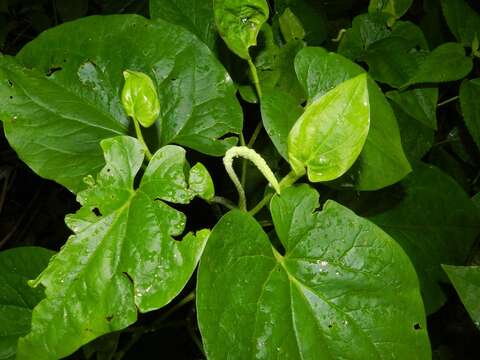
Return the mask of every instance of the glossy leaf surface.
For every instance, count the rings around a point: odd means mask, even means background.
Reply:
[[[370,218],[374,222],[387,232],[401,245],[412,261],[416,268],[420,281],[426,309],[429,314],[437,310],[445,302],[445,297],[438,283],[446,278],[440,266],[441,263],[458,264],[464,263],[473,243],[480,232],[480,218],[479,213],[474,204],[461,187],[452,179],[433,166],[419,163],[412,173],[401,183],[404,193],[402,199],[392,207],[385,211]]]
[[[294,125],[288,136],[288,156],[290,164],[297,174],[302,174],[306,172],[310,181],[317,182],[333,180],[344,174],[352,165],[360,154],[368,134],[370,123],[370,114],[369,97],[366,74],[361,74],[352,79],[345,81],[314,101],[306,107],[304,112]]]
[[[314,212],[318,205],[318,192],[305,185],[284,190],[280,196],[275,196],[270,205],[277,235],[286,250],[284,257],[273,248],[267,235],[253,217],[239,211],[233,211],[225,215],[213,230],[200,265],[197,288],[197,307],[199,323],[208,359],[335,359],[339,358],[360,359],[408,358],[427,359],[431,357],[422,302],[415,273],[410,261],[397,244],[379,228],[335,202],[327,201],[321,212]]]
[[[257,41],[257,36],[262,26],[267,20],[269,16],[269,8],[266,0],[213,0],[214,8],[214,17],[218,32],[230,49],[241,58],[246,60],[250,59],[249,48],[256,45]]]
[[[480,106],[479,102],[480,96],[480,78],[476,79],[470,80],[465,80],[462,84],[460,88],[460,99],[461,109],[463,113],[465,123],[472,137],[479,148],[480,148]]]
[[[150,15],[152,19],[162,19],[166,21],[185,28],[200,38],[210,49],[215,50],[217,38],[213,13],[213,1],[197,0],[150,0]]]
[[[34,289],[27,285],[27,281],[36,277],[44,270],[47,265],[49,260],[54,253],[52,251],[37,247],[19,247],[0,252],[0,359],[14,359],[16,351],[18,338],[27,334],[30,330],[30,326],[32,315],[32,310],[44,296],[44,291],[40,288]]]
[[[441,2],[443,13],[449,28],[459,42],[466,46],[471,46],[475,38],[480,39],[480,15],[471,8],[465,0],[441,0]]]
[[[373,190],[381,188],[401,180],[411,169],[403,151],[398,126],[393,112],[387,100],[377,85],[369,78],[368,85],[370,108],[370,129],[362,151],[354,167],[341,181],[346,186],[362,190]],[[328,52],[321,48],[306,48],[298,54],[295,63],[296,70],[300,81],[306,90],[310,102],[322,95],[342,82],[365,72],[361,67],[340,55]],[[377,170],[381,168],[381,173]]]
[[[412,4],[414,0],[370,0],[368,11],[371,12],[380,12],[386,14],[390,18],[392,23],[397,19],[401,17],[405,14]]]
[[[228,134],[238,134],[242,127],[242,113],[236,98],[232,80],[207,47],[194,36],[181,28],[159,20],[154,22],[135,15],[90,17],[61,25],[46,32],[23,48],[17,57],[20,65],[8,57],[0,57],[0,96],[3,100],[0,114],[8,140],[23,160],[39,175],[56,181],[75,192],[84,188],[82,177],[100,170],[104,163],[99,143],[102,139],[127,133],[129,122],[122,107],[120,96],[123,83],[122,72],[127,69],[143,72],[153,78],[162,105],[161,119],[146,136],[152,150],[170,143],[180,144],[211,155],[221,155],[236,142],[236,138],[218,139]]]
[[[480,296],[480,266],[460,266],[442,265],[442,266],[456,290],[475,325],[480,329],[480,304],[479,300]]]
[[[186,234],[181,241],[175,241],[173,237],[182,235],[186,221],[185,215],[169,206],[164,201],[175,203],[188,203],[198,192],[205,193],[206,186],[192,187],[185,178],[185,150],[175,145],[167,145],[156,152],[145,171],[137,190],[133,188],[134,179],[144,160],[143,148],[136,139],[128,137],[118,137],[102,141],[106,164],[95,181],[89,177],[90,187],[77,195],[82,207],[77,213],[66,218],[67,223],[74,233],[48,266],[34,282],[46,286],[46,298],[33,310],[32,331],[19,341],[18,359],[53,359],[64,357],[100,335],[122,329],[136,321],[138,310],[145,312],[160,308],[170,302],[183,288],[196,266],[209,234],[206,230]]]

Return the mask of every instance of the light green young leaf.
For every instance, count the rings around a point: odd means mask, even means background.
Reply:
[[[480,301],[479,303],[480,295],[480,266],[460,266],[442,265],[442,266],[456,290],[475,325],[480,329]]]
[[[267,235],[252,216],[235,210],[225,215],[213,230],[200,264],[197,287],[197,307],[199,324],[207,357],[212,360],[223,359],[338,359],[347,357],[353,359],[431,359],[425,316],[415,272],[408,258],[397,244],[385,233],[376,226],[335,202],[327,201],[321,212],[314,212],[318,205],[318,192],[305,185],[287,188],[272,199],[271,210],[277,234],[286,250],[284,257],[273,248]]]
[[[417,271],[422,289],[422,293],[426,308],[428,314],[433,313],[445,302],[445,296],[437,282],[445,280],[445,276],[440,266],[441,263],[462,264],[466,260],[472,245],[480,232],[480,215],[474,204],[457,182],[433,166],[422,164],[418,164],[412,173],[401,183],[404,193],[402,200],[394,206],[386,211],[369,218],[392,236],[403,248],[410,257]]]
[[[436,130],[437,128],[437,121],[436,112],[438,100],[438,88],[434,87],[427,87],[421,88],[403,91],[391,91],[386,93],[386,96],[394,102],[406,113],[411,117],[415,119],[427,127]]]
[[[194,34],[207,45],[210,49],[215,50],[217,38],[213,13],[213,1],[197,0],[150,0],[150,15],[152,19],[161,19],[176,25],[182,26]]]
[[[402,179],[411,169],[403,151],[398,126],[393,112],[380,89],[370,78],[368,84],[370,107],[370,129],[363,149],[354,167],[343,177],[339,180],[340,184],[360,190],[375,190],[392,184]],[[328,52],[321,48],[306,48],[297,55],[295,62],[296,71],[299,79],[306,90],[310,102],[322,95],[342,82],[365,72],[361,67],[340,55]],[[378,169],[382,169],[381,173]]]
[[[405,14],[411,6],[414,0],[370,0],[368,11],[372,13],[379,12],[383,13],[387,15],[389,19],[389,23],[391,26],[394,22]]]
[[[204,194],[206,187],[188,184],[186,178],[188,164],[185,159],[185,150],[175,145],[168,145],[159,149],[152,158],[142,178],[138,189],[134,189],[134,179],[144,160],[143,146],[135,139],[126,136],[103,140],[101,144],[105,154],[106,165],[98,175],[95,183],[90,179],[91,186],[77,195],[82,207],[76,214],[67,216],[66,221],[74,233],[34,283],[46,286],[46,298],[33,310],[32,331],[19,341],[18,359],[58,359],[71,354],[81,346],[104,334],[122,329],[136,321],[138,311],[143,312],[155,310],[169,303],[182,289],[192,274],[201,255],[209,234],[207,229],[186,234],[181,241],[174,241],[173,236],[182,236],[186,221],[185,215],[169,206],[164,201],[175,203],[188,203],[197,193]],[[191,179],[195,166],[190,172]]]
[[[471,8],[465,0],[441,0],[442,10],[448,26],[450,30],[459,42],[466,46],[472,47],[475,37],[480,38],[480,15]]]
[[[125,81],[122,92],[122,104],[127,115],[140,123],[145,128],[152,126],[157,119],[160,113],[160,104],[156,90],[156,86],[148,75],[137,71],[125,70],[123,73]]]
[[[330,91],[307,106],[304,112],[294,125],[288,136],[288,156],[290,164],[297,174],[303,174],[306,170],[309,181],[318,182],[334,180],[344,174],[353,164],[361,152],[369,131],[370,121],[370,104],[366,74],[362,74],[340,84]]]
[[[159,20],[153,22],[136,15],[89,17],[61,25],[46,32],[23,48],[17,57],[19,64],[9,57],[0,57],[0,119],[4,121],[5,132],[10,143],[23,160],[39,175],[54,180],[76,192],[85,187],[81,180],[88,174],[98,172],[104,163],[99,143],[102,139],[128,133],[129,122],[121,104],[120,94],[124,83],[122,72],[127,69],[144,72],[155,82],[162,106],[160,119],[145,136],[152,150],[167,144],[175,143],[212,155],[221,155],[236,142],[235,138],[222,139],[223,135],[239,133],[242,127],[242,112],[235,95],[235,88],[227,72],[204,44],[184,29]]]
[[[250,60],[249,48],[256,45],[257,41],[257,36],[263,24],[268,20],[269,14],[268,3],[264,0],[213,0],[214,16],[218,32],[230,49],[237,55],[243,59]]]
[[[38,276],[41,271],[46,267],[50,258],[54,253],[47,249],[36,247],[19,247],[1,252],[0,253],[0,322],[1,326],[0,337],[0,359],[4,360],[9,359],[14,359],[17,347],[18,338],[25,335],[30,331],[30,326],[32,315],[32,310],[44,296],[44,291],[40,288],[34,289],[27,285],[27,281]]]
[[[480,105],[479,101],[480,97],[480,78],[470,80],[464,80],[461,85],[460,90],[460,101],[461,107],[466,125],[472,137],[479,148],[480,148]]]

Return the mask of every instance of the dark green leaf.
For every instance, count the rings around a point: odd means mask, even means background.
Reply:
[[[369,47],[365,55],[364,60],[369,64],[369,74],[377,81],[389,84],[390,86],[400,88],[419,83],[431,83],[452,81],[461,79],[467,75],[473,67],[471,58],[466,56],[464,48],[460,44],[454,43],[446,43],[439,46],[431,52],[423,51],[417,51],[413,49],[410,42],[399,37],[391,37],[378,41]]]
[[[310,103],[292,128],[288,136],[288,157],[290,165],[297,174],[307,173],[309,180],[313,182],[321,182],[333,180],[344,174],[353,164],[361,152],[369,131],[370,123],[370,104],[366,74],[361,74],[338,85],[333,89]]]
[[[407,114],[429,128],[436,130],[437,128],[437,119],[436,114],[438,98],[438,88],[421,88],[404,91],[391,91],[386,93],[386,96],[394,102]]]
[[[41,271],[46,267],[53,252],[42,248],[32,247],[20,247],[0,252],[0,322],[1,326],[0,335],[0,359],[9,359],[14,358],[16,351],[18,338],[27,334],[30,330],[30,326],[32,314],[32,310],[44,296],[43,288],[34,289],[27,285],[27,281],[38,276]]]
[[[197,288],[197,304],[199,324],[207,356],[211,360],[232,358],[245,359],[338,359],[342,358],[363,359],[405,358],[431,359],[424,312],[415,272],[408,258],[394,241],[377,227],[335,202],[327,201],[321,212],[314,212],[318,205],[318,193],[305,185],[286,189],[272,200],[271,210],[277,233],[287,252],[283,257],[272,246],[267,235],[253,217],[239,211],[233,211],[224,216],[213,230],[200,265]]]
[[[377,85],[369,79],[368,84],[370,107],[370,128],[368,136],[359,159],[352,170],[345,177],[341,179],[345,186],[353,186],[360,190],[373,190],[381,188],[401,180],[411,169],[403,151],[397,123],[393,112],[383,94]],[[295,66],[300,81],[305,88],[310,101],[322,95],[342,82],[363,73],[364,69],[338,54],[328,52],[321,48],[306,48],[297,55]],[[381,173],[377,169],[382,169]]]
[[[473,10],[464,0],[441,0],[443,12],[449,28],[458,41],[462,43],[463,45],[471,47],[475,37],[480,40],[480,15]]]
[[[282,15],[279,16],[279,23],[282,34],[284,38],[287,43],[293,40],[302,40],[305,36],[305,31],[300,21],[294,13],[289,9],[291,8],[286,8]]]
[[[236,138],[218,139],[224,135],[240,133],[242,125],[242,113],[236,98],[232,80],[205,45],[187,31],[163,21],[152,22],[135,15],[118,16],[90,17],[64,24],[46,32],[26,46],[17,57],[24,68],[8,57],[0,57],[0,118],[4,121],[5,131],[10,143],[24,161],[41,176],[55,180],[75,192],[83,188],[82,177],[99,170],[104,163],[99,145],[100,140],[128,132],[128,120],[121,104],[120,95],[124,82],[122,72],[127,69],[147,73],[155,82],[162,105],[161,118],[147,135],[153,150],[169,143],[180,144],[211,155],[221,155],[236,142]]]
[[[150,16],[154,19],[158,18],[183,27],[197,36],[213,50],[215,49],[217,37],[214,20],[213,11],[213,1],[197,0],[150,0]]]
[[[208,229],[184,235],[182,241],[176,241],[172,238],[183,234],[186,221],[185,215],[169,206],[164,201],[176,203],[188,203],[197,193],[205,193],[205,186],[194,186],[185,179],[185,170],[188,165],[185,159],[185,150],[175,145],[167,145],[156,152],[145,171],[138,189],[133,188],[135,177],[143,162],[144,156],[142,147],[136,139],[124,136],[101,141],[105,153],[106,164],[95,181],[89,178],[90,187],[77,195],[82,207],[77,213],[66,218],[66,222],[75,233],[34,283],[46,286],[46,298],[33,310],[32,331],[19,341],[18,359],[56,359],[64,357],[100,335],[122,329],[136,321],[138,310],[145,312],[160,308],[170,302],[182,289],[190,277],[200,257],[209,234]],[[191,179],[195,166],[190,172]]]
[[[214,16],[216,25],[219,33],[229,48],[237,55],[243,59],[250,60],[249,48],[256,45],[257,41],[257,36],[262,26],[267,20],[269,16],[269,9],[266,0],[213,0]]]
[[[396,21],[395,20],[401,17],[405,14],[412,4],[414,0],[370,0],[368,11],[373,13],[377,12],[381,12],[385,14],[390,18],[389,23],[392,24]]]
[[[480,148],[480,102],[479,104],[480,96],[480,78],[475,79],[463,81],[460,90],[460,101],[462,112],[463,112],[464,120],[471,135],[478,147]]]
[[[480,329],[480,301],[479,303],[480,295],[480,266],[460,266],[442,265],[443,269],[444,269],[456,290],[475,325]]]
[[[479,213],[471,200],[459,185],[451,178],[432,166],[418,164],[413,173],[401,183],[405,193],[403,199],[395,206],[382,213],[369,218],[385,230],[400,244],[410,257],[415,266],[420,279],[425,304],[428,314],[435,311],[445,302],[445,297],[437,282],[445,279],[440,263],[459,264],[464,262],[480,230],[480,218]]]

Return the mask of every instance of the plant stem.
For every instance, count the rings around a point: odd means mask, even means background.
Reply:
[[[444,101],[437,104],[437,107],[440,107],[445,105],[449,103],[457,100],[458,98],[459,100],[459,96],[455,96],[453,97],[448,99]]]
[[[137,138],[140,142],[144,148],[145,154],[146,157],[148,161],[150,161],[152,157],[152,154],[149,149],[143,137],[140,125],[136,119],[134,118],[133,117],[133,121],[135,128]]]
[[[256,90],[259,100],[260,101],[261,101],[262,93],[258,76],[257,70],[254,63],[253,63],[251,59],[249,59],[247,60],[252,77],[252,80]]]
[[[224,197],[219,196],[215,196],[208,202],[213,203],[214,203],[222,205],[227,208],[231,210],[237,207],[232,201]]]
[[[247,147],[252,148],[254,144],[263,126],[262,122],[260,121],[257,125],[247,145]]]
[[[254,216],[255,215],[266,205],[267,205],[270,200],[273,197],[273,193],[272,193],[265,195],[258,203],[252,209],[248,211],[250,215]]]

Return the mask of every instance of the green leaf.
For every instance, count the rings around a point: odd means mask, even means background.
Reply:
[[[452,179],[433,166],[419,164],[412,173],[401,183],[404,193],[402,200],[386,211],[369,218],[391,235],[403,248],[409,256],[416,268],[422,287],[422,292],[426,308],[429,314],[437,310],[445,302],[445,297],[438,283],[446,278],[440,266],[441,263],[460,264],[464,262],[474,242],[480,231],[480,216],[474,204],[461,187]]]
[[[460,102],[464,120],[471,135],[478,147],[480,148],[480,106],[479,102],[480,94],[480,78],[470,80],[464,80],[461,85],[460,90]]]
[[[153,22],[136,15],[90,17],[61,25],[44,33],[25,47],[16,58],[25,68],[8,57],[0,57],[0,117],[3,121],[7,138],[20,157],[39,175],[54,180],[76,192],[84,188],[83,177],[100,170],[104,163],[99,143],[102,139],[128,133],[129,122],[122,106],[120,96],[124,81],[121,73],[127,69],[143,72],[151,77],[155,84],[162,104],[161,119],[145,136],[152,150],[167,144],[176,143],[210,155],[221,155],[236,142],[235,138],[219,139],[228,134],[238,134],[242,127],[242,112],[235,95],[235,88],[230,77],[204,44],[187,31],[160,20]]]
[[[286,8],[282,15],[279,16],[279,23],[282,34],[286,42],[289,42],[295,40],[302,40],[305,36],[305,31],[300,21],[294,13],[289,9],[291,8]]]
[[[390,86],[400,88],[419,83],[432,83],[453,81],[461,79],[467,75],[472,69],[472,62],[471,58],[466,56],[464,48],[460,44],[454,43],[446,43],[439,46],[431,52],[423,51],[417,51],[413,49],[411,43],[404,39],[397,37],[391,37],[376,42],[368,48],[364,58],[369,67],[369,74],[376,80],[380,82],[386,83]]]
[[[327,39],[328,33],[328,20],[323,9],[319,6],[318,2],[311,2],[304,0],[274,0],[275,7],[275,11],[280,22],[283,13],[284,16],[287,9],[298,19],[305,32],[305,36],[302,38],[310,45],[320,45]]]
[[[293,170],[298,174],[304,174],[306,169],[308,179],[313,182],[317,182],[333,180],[344,174],[353,164],[361,152],[369,131],[370,121],[370,114],[369,97],[366,74],[362,74],[340,84],[324,95],[318,98],[306,107],[305,111],[292,128],[288,136],[288,157]]]
[[[213,13],[213,2],[202,0],[150,0],[150,16],[154,19],[161,19],[176,25],[182,26],[194,34],[204,42],[210,49],[215,50],[217,38]]]
[[[389,23],[393,24],[397,18],[398,19],[404,15],[411,6],[414,0],[370,0],[368,11],[373,13],[377,12],[381,12],[385,14],[390,18]]]
[[[391,91],[386,93],[386,96],[394,102],[407,114],[429,128],[436,130],[437,128],[437,123],[436,112],[438,100],[438,88],[432,87],[427,87],[421,88],[403,91]]]
[[[199,324],[207,357],[212,360],[232,358],[247,359],[340,359],[351,353],[350,358],[366,359],[403,358],[431,359],[424,312],[415,272],[408,258],[394,241],[376,226],[335,202],[327,201],[321,212],[314,212],[318,204],[318,192],[305,185],[286,189],[272,199],[271,210],[277,234],[286,250],[284,257],[273,248],[267,235],[254,218],[245,213],[235,210],[225,215],[213,230],[200,264],[197,287],[197,307]]]
[[[32,332],[19,341],[18,359],[56,359],[69,355],[81,346],[104,334],[122,329],[136,321],[138,311],[145,312],[157,309],[169,303],[182,289],[192,274],[201,255],[209,234],[208,229],[184,235],[182,241],[176,241],[172,238],[183,233],[186,221],[185,215],[169,206],[164,202],[187,203],[199,192],[205,193],[205,187],[186,183],[187,165],[185,158],[185,150],[175,145],[168,145],[159,149],[148,165],[137,190],[133,188],[135,177],[143,162],[144,157],[143,148],[136,139],[123,136],[101,141],[106,164],[95,180],[89,179],[90,187],[77,195],[82,207],[76,214],[67,216],[66,222],[75,233],[35,281],[36,285],[41,284],[46,287],[46,298],[33,310]],[[190,172],[191,179],[195,166]]]
[[[269,9],[266,0],[213,0],[214,16],[216,25],[219,33],[229,48],[237,55],[243,59],[250,60],[249,48],[256,45],[257,40],[257,36],[263,24],[268,20],[269,14]]]
[[[421,29],[416,25],[410,22],[400,21],[396,23],[391,29],[386,26],[384,15],[377,13],[370,13],[357,16],[353,20],[351,28],[347,30],[343,36],[338,48],[338,53],[353,60],[361,60],[369,46],[380,40],[391,37],[399,37],[406,40],[411,44],[412,48],[417,46],[422,49],[428,50],[428,46],[424,35]]]
[[[370,129],[362,152],[353,169],[346,174],[341,180],[342,184],[361,190],[375,190],[389,185],[402,179],[411,169],[403,151],[397,123],[393,112],[383,94],[377,85],[369,79],[368,86],[370,109]],[[298,53],[295,63],[296,70],[300,81],[306,90],[310,102],[322,95],[342,82],[364,73],[364,69],[340,55],[328,52],[321,48],[306,48]],[[382,169],[381,173],[377,169]]]
[[[442,265],[442,266],[456,290],[475,325],[480,329],[480,302],[478,301],[480,298],[480,266],[460,266]]]
[[[264,128],[278,151],[284,159],[288,160],[287,144],[288,134],[297,120],[303,114],[303,108],[299,105],[295,98],[285,92],[280,91],[265,92],[263,94],[261,104],[261,112]]]
[[[466,46],[472,47],[475,37],[480,38],[480,15],[468,5],[468,3],[463,0],[441,0],[442,10],[448,26],[450,30],[459,42]]]
[[[30,330],[30,326],[32,314],[32,310],[44,296],[43,289],[34,289],[27,285],[28,280],[36,277],[47,265],[50,258],[54,253],[47,249],[36,247],[20,247],[0,252],[0,321],[1,325],[0,338],[0,359],[9,359],[14,358],[16,351],[18,338],[27,334]]]

